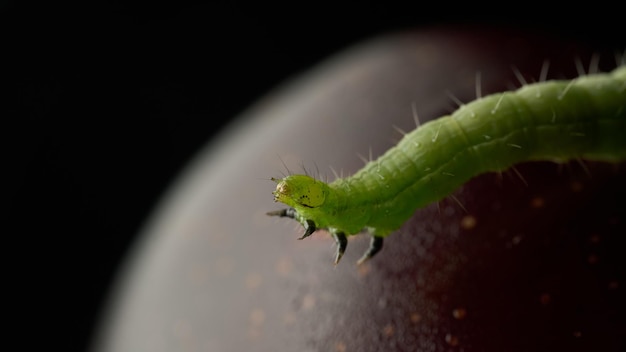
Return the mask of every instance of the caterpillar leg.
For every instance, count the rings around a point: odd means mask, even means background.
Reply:
[[[334,238],[337,245],[336,257],[335,258],[334,264],[337,265],[340,260],[345,252],[347,245],[347,240],[346,236],[343,232],[339,232],[337,233],[332,233],[333,237]]]
[[[361,258],[357,261],[357,265],[359,265],[363,263],[372,257],[382,249],[383,245],[383,237],[372,235],[371,238],[370,245],[369,247]]]
[[[305,232],[302,237],[298,238],[298,240],[301,240],[309,236],[316,230],[316,226],[314,222],[311,220],[305,220],[304,224],[303,222],[304,229],[305,227]]]
[[[265,214],[269,216],[287,217],[292,219],[296,219],[296,213],[295,209],[291,208],[286,208],[284,209],[268,212]]]
[[[298,217],[298,214],[294,208],[288,208],[279,210],[265,213],[270,216],[287,217],[299,221],[301,217]],[[302,222],[304,229],[305,227],[305,232],[303,236],[297,239],[301,240],[311,235],[317,229],[315,223],[311,220],[303,220]]]

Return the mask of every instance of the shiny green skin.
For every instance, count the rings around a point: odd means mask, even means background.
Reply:
[[[278,181],[275,199],[294,208],[297,213],[296,220],[303,224],[312,219],[318,229],[327,229],[332,233],[356,234],[365,230],[375,236],[386,236],[398,228],[418,209],[444,198],[474,176],[482,173],[505,170],[517,163],[535,160],[548,160],[563,162],[576,158],[611,162],[626,160],[626,66],[621,66],[610,73],[583,76],[571,81],[550,81],[527,85],[515,91],[491,95],[464,105],[451,115],[428,122],[405,136],[397,145],[350,177],[338,179],[328,185],[305,175],[292,175]]]

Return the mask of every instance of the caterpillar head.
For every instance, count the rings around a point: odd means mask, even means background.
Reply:
[[[274,197],[274,201],[283,203],[296,209],[307,208],[315,208],[323,205],[326,197],[326,188],[324,183],[306,175],[291,175],[281,179],[272,178],[277,184],[276,190],[273,193]]]

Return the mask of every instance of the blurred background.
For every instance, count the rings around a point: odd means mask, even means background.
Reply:
[[[346,7],[313,3],[293,4],[289,7],[220,2],[209,5],[186,1],[143,2],[101,1],[76,4],[52,2],[40,4],[0,0],[0,52],[4,62],[0,75],[3,93],[0,106],[3,123],[5,192],[7,226],[3,232],[9,243],[4,245],[9,291],[17,296],[8,303],[19,310],[18,320],[12,320],[15,331],[27,334],[26,347],[38,342],[65,351],[83,351],[88,346],[95,323],[108,290],[139,229],[167,187],[199,149],[210,141],[225,125],[267,92],[347,46],[383,33],[435,26],[462,25],[508,27],[591,43],[600,47],[625,47],[623,15],[597,2],[573,9],[519,8],[520,4],[507,4],[509,9],[475,9],[427,4],[399,5],[386,2]]]

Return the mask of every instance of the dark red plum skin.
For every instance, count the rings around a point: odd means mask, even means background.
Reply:
[[[361,167],[357,153],[379,155],[401,137],[391,126],[409,130],[413,127],[412,103],[423,121],[449,113],[456,105],[447,92],[464,102],[475,98],[476,72],[480,72],[482,94],[520,85],[511,69],[512,65],[529,81],[538,76],[545,59],[550,60],[550,78],[575,77],[577,58],[586,65],[597,54],[605,71],[615,66],[613,52],[559,39],[502,29],[437,28],[381,37],[361,45],[258,102],[218,141],[208,146],[182,175],[153,216],[120,277],[94,343],[94,351],[591,351],[626,351],[626,307],[624,303],[626,282],[626,203],[626,165],[581,161],[559,164],[548,162],[523,163],[501,174],[488,173],[474,178],[451,196],[416,212],[401,229],[387,237],[383,251],[361,267],[354,264],[368,244],[367,236],[352,236],[342,262],[333,267],[333,240],[324,231],[298,242],[303,229],[291,220],[266,217],[265,212],[281,208],[272,202],[273,183],[262,178],[281,177],[281,156],[291,171],[299,171],[299,162],[332,178],[328,165],[349,174]]]

